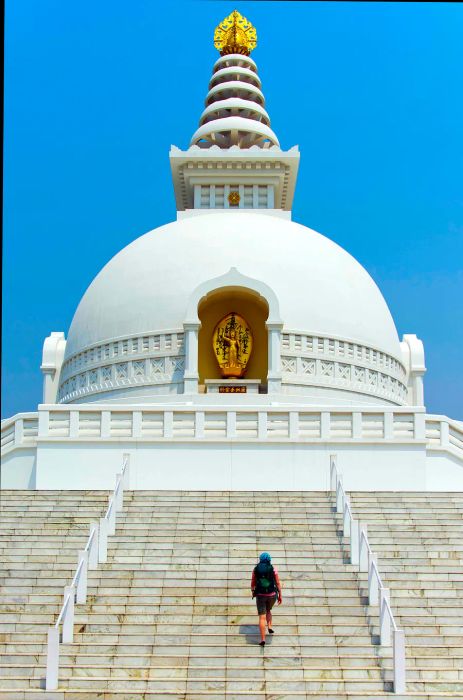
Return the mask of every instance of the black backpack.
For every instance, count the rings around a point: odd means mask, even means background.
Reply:
[[[256,585],[255,590],[255,594],[269,594],[277,592],[274,570],[272,565],[267,562],[261,562],[254,568]]]

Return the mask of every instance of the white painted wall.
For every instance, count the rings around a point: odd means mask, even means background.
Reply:
[[[116,444],[76,444],[71,447],[58,443],[39,444],[37,455],[37,489],[113,489],[116,472],[120,469],[122,452],[130,453],[131,459],[130,489],[155,490],[282,490],[327,490],[329,486],[329,454],[338,454],[338,466],[344,476],[346,490],[387,491],[463,491],[463,468],[454,459],[441,455],[426,455],[425,444],[380,446],[333,444],[248,444],[228,442],[210,444],[189,442],[175,443],[135,444],[121,441]]]
[[[463,492],[463,467],[460,460],[453,455],[443,452],[436,451],[427,453],[426,464],[426,490],[431,491],[459,491]]]
[[[27,448],[18,449],[2,456],[1,463],[1,481],[0,485],[2,489],[36,489],[36,447],[29,447]]]

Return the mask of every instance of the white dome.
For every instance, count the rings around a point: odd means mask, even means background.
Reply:
[[[283,328],[280,338],[281,360],[281,391],[316,401],[361,399],[370,402],[404,403],[406,395],[405,375],[400,344],[392,317],[378,287],[360,264],[335,243],[314,231],[276,215],[223,211],[193,215],[151,231],[133,242],[114,257],[92,282],[79,305],[71,325],[60,380],[59,400],[63,402],[100,401],[149,401],[154,396],[184,392],[185,362],[184,323],[191,323],[192,298],[196,314],[198,288],[207,288],[208,292],[222,286],[215,278],[230,279],[231,272],[249,283],[237,285],[267,290],[263,295],[271,305],[269,321],[281,320]]]
[[[353,257],[332,241],[307,227],[278,217],[262,214],[224,211],[189,217],[156,229],[138,238],[119,253],[105,266],[89,287],[79,305],[70,328],[66,351],[66,358],[99,342],[161,330],[182,328],[190,296],[195,288],[206,280],[222,275],[235,266],[241,274],[265,282],[275,293],[280,303],[280,315],[286,329],[355,341],[382,351],[401,359],[399,339],[389,310],[376,284],[365,270]]]

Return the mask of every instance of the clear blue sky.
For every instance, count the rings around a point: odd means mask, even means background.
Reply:
[[[42,389],[40,366],[43,339],[52,331],[67,331],[79,300],[98,271],[119,250],[139,235],[176,217],[168,158],[171,143],[185,149],[200,117],[212,66],[218,55],[212,44],[214,26],[235,7],[227,2],[169,2],[110,0],[64,2],[60,0],[8,0],[6,9],[3,354],[3,416],[36,408]],[[458,4],[239,2],[236,7],[257,26],[259,44],[253,55],[258,65],[272,125],[284,149],[299,143],[301,163],[293,218],[330,237],[357,258],[376,280],[390,306],[399,334],[414,332],[424,340],[428,372],[424,383],[427,410],[463,419],[463,6]]]

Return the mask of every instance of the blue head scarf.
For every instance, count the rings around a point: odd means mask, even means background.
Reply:
[[[271,556],[268,552],[265,552],[261,553],[259,558],[260,562],[270,562],[271,560]]]

